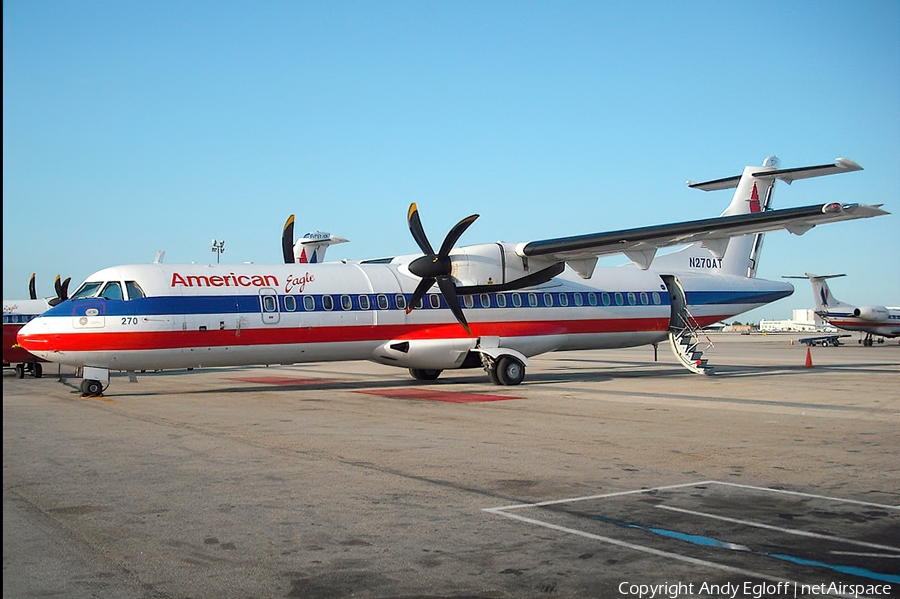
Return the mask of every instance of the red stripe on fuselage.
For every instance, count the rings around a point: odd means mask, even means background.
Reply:
[[[65,352],[175,349],[205,347],[272,345],[374,341],[467,338],[464,329],[457,323],[427,325],[324,326],[320,327],[260,328],[234,330],[127,332],[87,332],[32,334],[20,340],[23,346],[37,351],[61,351]],[[667,331],[669,318],[640,318],[636,319],[610,319],[477,323],[471,324],[472,337],[486,336],[515,337],[578,334]],[[701,326],[728,316],[698,317]]]

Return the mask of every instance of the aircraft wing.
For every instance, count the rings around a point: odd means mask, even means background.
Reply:
[[[799,236],[819,224],[885,215],[889,213],[880,209],[880,205],[827,203],[820,205],[773,210],[764,212],[724,216],[699,220],[528,242],[517,247],[516,251],[521,256],[568,262],[593,259],[600,256],[623,253],[643,269],[648,268],[658,248],[702,242],[718,257],[724,254],[729,237],[786,229]]]

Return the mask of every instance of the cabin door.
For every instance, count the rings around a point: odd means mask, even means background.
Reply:
[[[277,292],[271,288],[263,288],[259,290],[260,302],[260,307],[263,324],[277,324],[280,319],[280,312]]]

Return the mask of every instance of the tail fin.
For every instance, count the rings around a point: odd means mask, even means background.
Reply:
[[[798,279],[807,278],[811,282],[817,313],[826,312],[830,309],[842,307],[853,307],[834,298],[826,281],[828,279],[846,276],[845,274],[825,275],[821,276],[807,273],[803,277],[797,276],[786,276],[782,278],[793,278]]]
[[[349,241],[340,237],[334,236],[327,232],[315,231],[306,234],[295,243],[293,250],[296,262],[303,263],[316,263],[323,262],[326,250],[329,246]]]
[[[851,160],[839,158],[833,164],[785,169],[780,169],[780,161],[775,155],[765,159],[762,167],[747,166],[741,175],[699,183],[687,182],[691,188],[709,191],[736,188],[731,202],[721,216],[764,212],[773,208],[774,184],[777,178],[790,184],[795,180],[861,170],[861,166]],[[695,264],[710,265],[719,273],[753,278],[756,274],[763,242],[764,234],[758,234],[712,240],[690,246],[673,254],[658,257],[655,263],[658,267],[664,259],[665,264],[682,268],[693,268]]]

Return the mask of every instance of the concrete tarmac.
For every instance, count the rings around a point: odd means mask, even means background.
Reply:
[[[75,378],[18,379],[3,375],[3,596],[11,598],[413,598],[652,597],[739,597],[900,596],[900,347],[897,342],[871,347],[811,348],[813,368],[805,368],[807,347],[789,343],[800,336],[718,336],[706,355],[718,371],[714,376],[693,375],[680,367],[664,344],[653,362],[653,348],[559,353],[534,358],[520,387],[493,387],[482,370],[446,372],[436,382],[413,382],[405,371],[363,362],[142,373],[136,385],[118,375],[101,398],[82,398]]]

